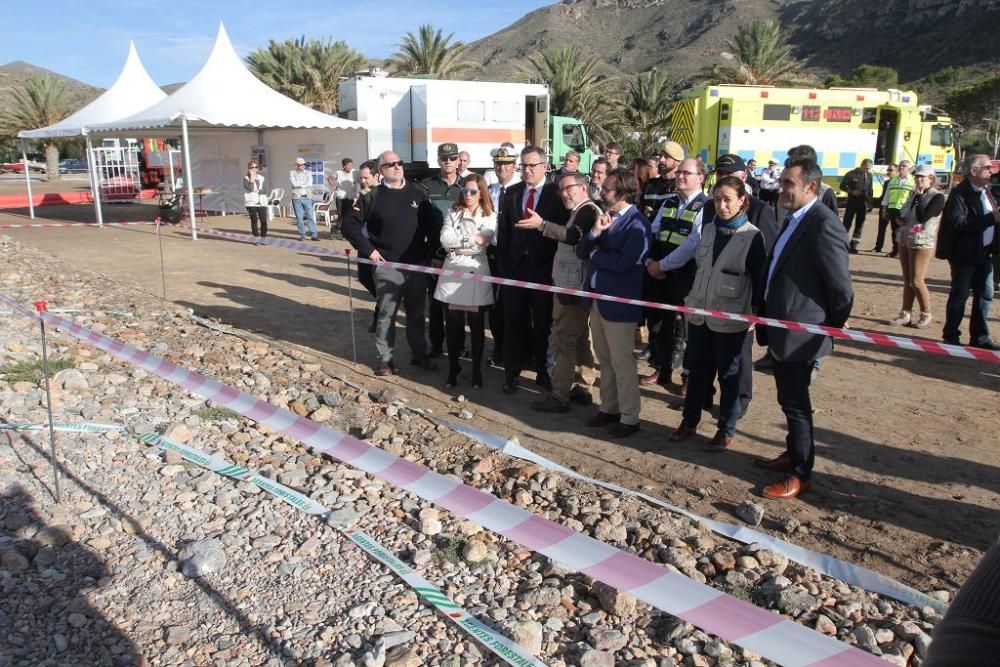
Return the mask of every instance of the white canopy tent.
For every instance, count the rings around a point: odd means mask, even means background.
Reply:
[[[24,139],[58,138],[86,136],[90,180],[98,223],[102,222],[99,195],[99,186],[90,138],[87,134],[87,125],[105,122],[129,116],[162,100],[167,96],[151,78],[140,61],[134,42],[130,41],[126,60],[120,73],[112,86],[90,103],[64,119],[52,125],[38,129],[21,131],[17,134],[21,140],[22,154],[27,165]],[[25,174],[27,184],[30,218],[34,218],[30,179],[26,168]]]
[[[283,168],[290,169],[301,148],[332,144],[337,150],[333,153],[323,153],[324,161],[336,156],[363,155],[366,150],[365,124],[316,111],[282,95],[254,77],[237,54],[221,23],[214,47],[203,67],[188,83],[164,99],[131,116],[87,126],[91,133],[105,135],[127,132],[129,136],[162,136],[166,133],[180,133],[183,143],[184,179],[191,216],[192,238],[197,238],[194,205],[194,183],[213,191],[204,197],[206,208],[238,210],[243,207],[241,180],[255,147],[265,147],[267,164],[275,167],[267,170],[272,185],[285,182]]]

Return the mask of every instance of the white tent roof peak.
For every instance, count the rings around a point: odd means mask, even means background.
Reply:
[[[119,130],[156,128],[180,124],[182,114],[194,127],[219,126],[243,128],[363,128],[365,123],[349,120],[317,111],[299,103],[270,88],[253,75],[236,52],[221,22],[215,43],[208,58],[202,67],[189,82],[161,101],[129,117],[113,122],[103,122],[90,127],[93,131],[108,132]]]
[[[86,127],[92,124],[114,121],[133,114],[165,98],[166,94],[156,85],[143,66],[136,50],[134,42],[130,41],[126,60],[122,69],[112,86],[89,104],[57,123],[40,129],[21,131],[18,136],[24,138],[64,137],[84,134]]]

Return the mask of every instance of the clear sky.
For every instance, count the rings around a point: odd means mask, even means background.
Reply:
[[[189,80],[200,68],[211,49],[219,22],[223,22],[238,52],[243,56],[267,44],[269,39],[281,40],[300,37],[342,40],[369,57],[383,58],[393,53],[401,36],[427,22],[467,43],[500,30],[533,10],[552,3],[556,0],[513,0],[477,2],[384,0],[380,2],[350,2],[326,0],[311,2],[216,1],[172,0],[145,2],[121,0],[4,0],[3,5],[3,36],[0,40],[0,64],[21,60],[105,89],[114,81],[126,57],[128,41],[134,39],[141,60],[154,80],[161,85]]]

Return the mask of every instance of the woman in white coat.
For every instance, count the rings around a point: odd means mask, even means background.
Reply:
[[[471,174],[461,179],[461,191],[442,228],[440,239],[442,246],[447,253],[443,269],[490,276],[486,252],[496,234],[496,217],[485,180],[479,174]],[[472,341],[472,386],[479,389],[482,385],[481,366],[485,339],[484,320],[485,311],[493,304],[493,292],[491,283],[441,276],[434,297],[447,305],[446,334],[449,363],[449,373],[446,387],[456,387],[460,373],[459,356],[465,344],[465,324],[467,319]]]
[[[256,161],[249,161],[247,168],[247,172],[243,178],[243,186],[246,209],[250,218],[252,235],[255,239],[267,237],[267,230],[268,206],[267,195],[264,191],[264,177],[260,175]]]

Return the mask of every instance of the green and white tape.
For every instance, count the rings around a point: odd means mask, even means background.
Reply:
[[[435,585],[403,562],[374,538],[361,530],[350,530],[343,526],[330,523],[339,531],[370,556],[390,569],[406,583],[422,598],[433,606],[463,630],[508,664],[518,667],[546,667],[544,663],[514,642],[478,620],[453,601]],[[219,457],[208,454],[190,446],[172,441],[157,433],[146,433],[139,436],[142,441],[166,451],[174,451],[186,460],[201,467],[234,479],[254,484],[269,494],[306,513],[325,519],[332,513],[328,509],[306,496],[247,468],[233,464]]]
[[[113,431],[117,431],[121,432],[126,430],[124,426],[96,423],[66,423],[54,422],[52,428],[56,431],[60,431],[84,433],[103,433]],[[0,430],[11,430],[38,431],[48,429],[48,423],[23,424],[7,423],[0,423]]]

